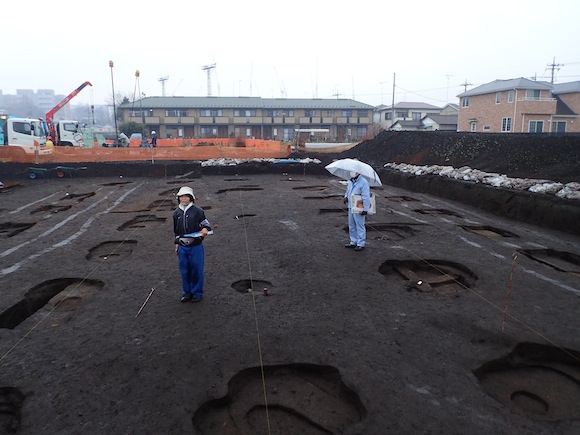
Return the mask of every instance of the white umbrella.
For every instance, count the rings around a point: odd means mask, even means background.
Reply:
[[[336,176],[347,180],[351,178],[351,172],[357,172],[368,181],[370,186],[382,186],[379,176],[371,166],[359,160],[346,158],[334,161],[325,167],[330,173]]]

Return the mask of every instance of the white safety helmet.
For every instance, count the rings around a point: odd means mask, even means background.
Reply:
[[[193,189],[187,186],[183,186],[185,187],[181,187],[176,195],[177,198],[179,199],[180,196],[187,195],[191,196],[192,200],[194,200],[196,199],[194,193],[193,194]]]
[[[154,135],[157,133],[155,131],[151,131],[151,134]]]

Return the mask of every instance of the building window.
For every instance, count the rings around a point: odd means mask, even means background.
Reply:
[[[540,100],[540,90],[528,89],[526,91],[526,95],[525,99],[528,100]]]
[[[283,131],[283,140],[286,141],[290,141],[294,139],[294,129],[290,128],[285,128]]]
[[[552,123],[552,132],[555,133],[565,133],[566,131],[566,121],[555,121],[553,122]]]
[[[217,137],[217,133],[215,129],[211,127],[200,127],[200,134],[202,138]]]
[[[354,111],[350,110],[342,110],[341,115],[343,117],[352,117],[352,112]]]
[[[238,109],[234,110],[234,116],[239,117],[255,117],[256,115],[256,110],[254,109]]]
[[[416,120],[417,121],[421,120],[421,112],[412,112],[412,120]]]
[[[544,121],[529,121],[529,130],[527,130],[531,133],[543,133],[544,127]]]
[[[469,107],[469,97],[463,97],[461,103],[462,103],[462,107],[465,108]]]
[[[177,110],[166,110],[165,112],[165,116],[168,117],[178,117],[183,116],[183,117],[187,116],[187,111],[183,110]]]
[[[407,112],[405,111],[397,111],[396,114],[396,118],[404,118],[402,119],[406,118],[407,114]]]
[[[332,117],[333,115],[333,111],[331,110],[327,110],[326,112],[326,116],[328,117]]]
[[[357,110],[357,113],[358,117],[368,117],[368,110]]]
[[[359,139],[363,137],[367,134],[367,127],[365,126],[361,127],[357,127],[357,138]]]
[[[491,131],[491,126],[489,125],[484,125],[482,130],[485,131]]]
[[[385,120],[391,120],[392,116],[392,112],[385,112],[384,117]]]
[[[514,94],[515,94],[514,90],[509,90],[508,93],[508,103],[512,103],[514,100]]]
[[[201,109],[200,112],[200,116],[205,117],[223,116],[223,110],[221,109],[215,110],[217,109]]]
[[[305,117],[315,117],[316,115],[316,110],[306,109],[305,112]]]
[[[472,121],[470,124],[470,131],[472,132],[476,132],[477,130],[477,123],[476,121]]]
[[[500,104],[501,102],[501,92],[497,92],[496,95],[496,104]]]
[[[511,132],[511,128],[512,118],[508,117],[506,117],[502,119],[502,124],[501,131],[504,132]]]

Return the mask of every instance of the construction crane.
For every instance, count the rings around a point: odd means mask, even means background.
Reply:
[[[169,78],[169,76],[165,76],[158,79],[159,83],[160,81],[162,85],[162,96],[165,97],[166,95],[166,91],[165,93],[166,88],[165,87],[165,83]]]
[[[73,98],[83,90],[87,86],[93,86],[89,81],[86,81],[82,84],[62,100],[45,115],[45,120],[47,127],[48,132],[52,137],[55,141],[55,143],[59,144],[60,140],[57,135],[57,130],[54,123],[54,117],[56,113],[63,107]],[[94,105],[90,108],[94,111]]]
[[[210,77],[211,71],[212,69],[216,68],[216,62],[212,64],[203,66],[201,69],[207,72],[207,80],[208,96],[212,96],[211,79],[211,75]]]

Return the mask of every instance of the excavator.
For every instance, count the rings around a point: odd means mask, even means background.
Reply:
[[[82,84],[62,100],[45,115],[46,130],[47,136],[51,136],[54,144],[60,146],[83,146],[83,136],[80,130],[78,121],[66,120],[58,121],[55,125],[54,118],[55,114],[87,86],[93,86],[90,82],[86,81]],[[94,106],[91,106],[91,111],[92,109],[94,114]]]

